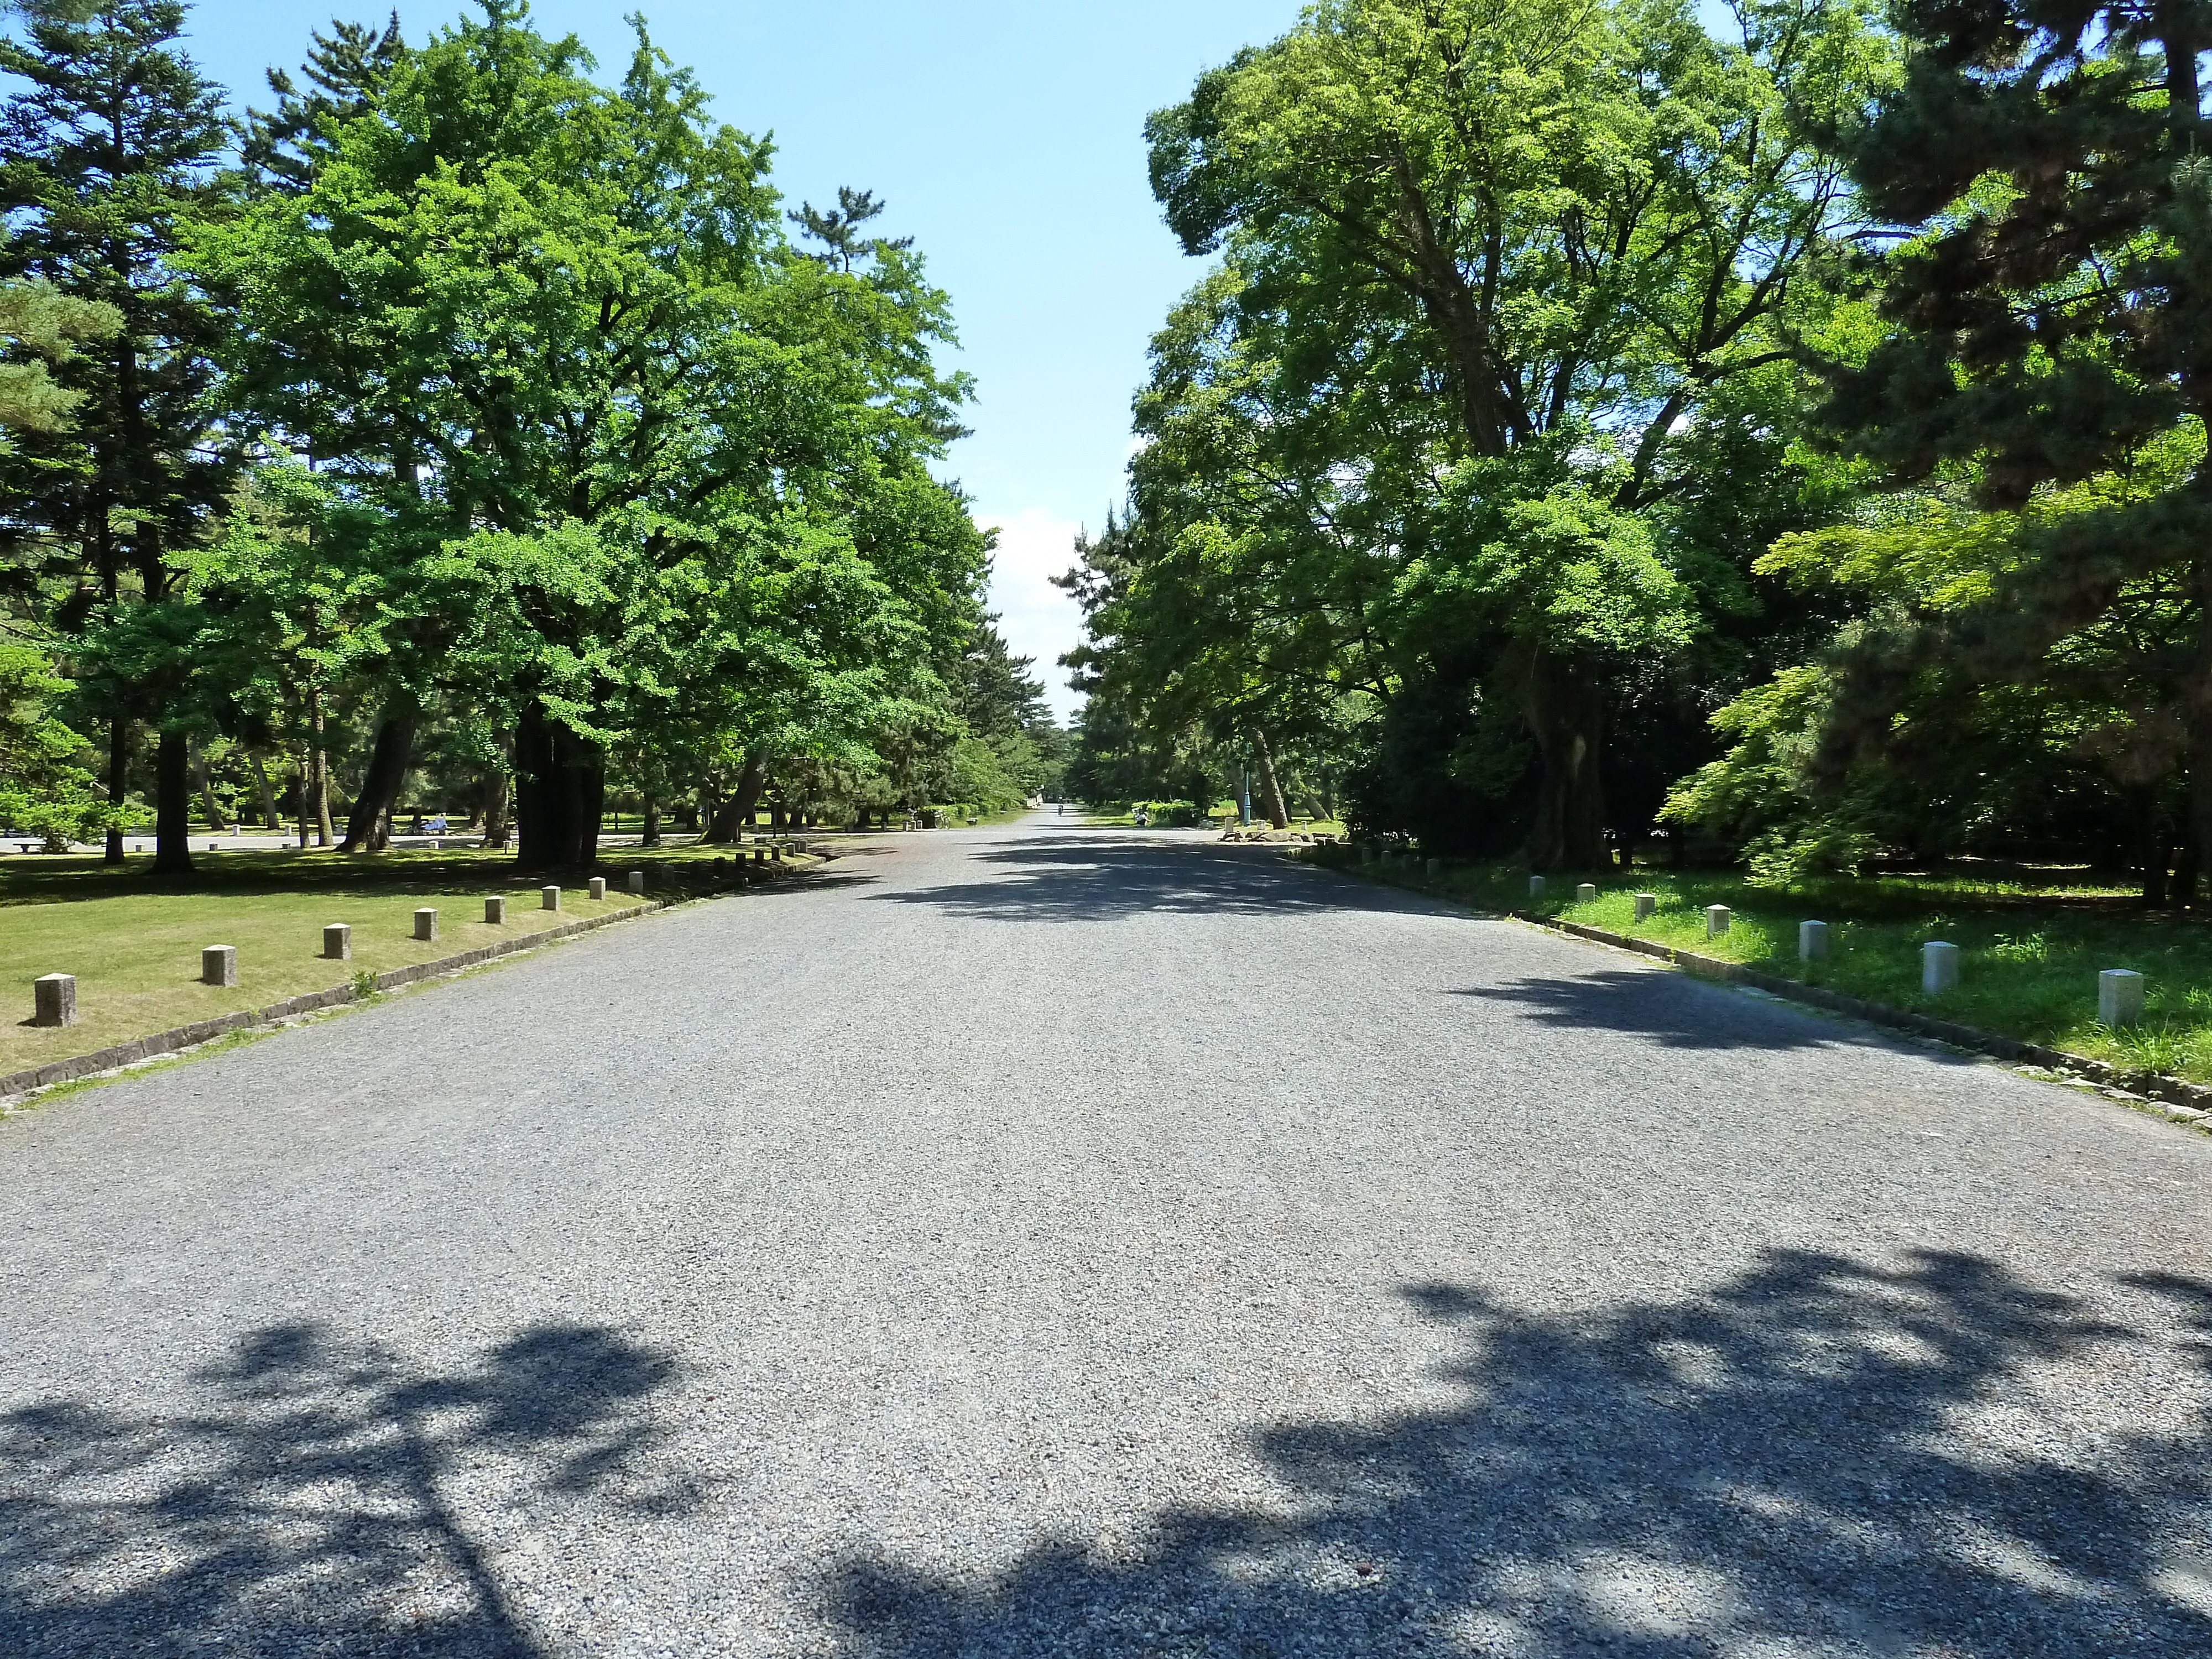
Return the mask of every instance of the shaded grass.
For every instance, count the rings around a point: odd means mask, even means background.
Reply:
[[[1404,864],[1369,872],[1490,910],[1519,909],[1726,959],[1875,1002],[2091,1056],[2131,1071],[2154,1071],[2212,1084],[2212,931],[2202,923],[2133,908],[2131,892],[2071,872],[2008,879],[1991,876],[1826,878],[1784,892],[1753,887],[1735,875],[1649,872],[1599,876],[1595,901],[1577,902],[1577,876],[1551,877],[1544,899],[1530,900],[1525,866],[1449,866],[1431,878]],[[2097,1021],[2097,974],[2118,967],[2147,975],[2146,1013],[2141,1024],[2113,1030]],[[1920,946],[1940,939],[1960,947],[1960,984],[1936,996],[1921,991]],[[1797,959],[1798,923],[1812,918],[1830,923],[1830,958],[1808,965]],[[1705,910],[1716,903],[1732,909],[1729,932],[1708,939]],[[1633,910],[1638,890],[1657,896],[1656,914],[1638,922]],[[1328,860],[1357,867],[1356,853]]]

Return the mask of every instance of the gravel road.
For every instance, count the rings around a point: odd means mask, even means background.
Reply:
[[[1057,1655],[2197,1656],[2212,1652],[2212,1140],[2099,1099],[1690,980],[1635,959],[1186,835],[1087,830],[1051,819],[865,842],[811,884],[666,912],[441,987],[50,1103],[0,1124],[0,1654],[325,1656]]]

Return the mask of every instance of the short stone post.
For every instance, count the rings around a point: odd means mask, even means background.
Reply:
[[[1648,892],[1640,892],[1634,895],[1634,919],[1638,921],[1645,921],[1655,914],[1657,902],[1657,895]]]
[[[55,973],[34,980],[34,1025],[44,1027],[69,1026],[76,1023],[76,981],[73,975]]]
[[[2138,1023],[2142,1018],[2145,995],[2145,978],[2140,972],[2125,969],[2109,969],[2100,972],[2098,984],[2100,1023],[2112,1028]]]
[[[1577,885],[1576,897],[1577,903],[1589,903],[1595,902],[1598,896],[1598,888],[1593,884],[1583,883]]]
[[[1829,925],[1822,921],[1808,920],[1800,922],[1798,947],[1801,962],[1808,963],[1826,960],[1829,955],[1830,934]]]
[[[325,959],[348,960],[351,957],[350,927],[348,923],[327,924],[322,931],[323,947],[322,955]]]
[[[757,846],[754,849],[752,854],[752,860],[754,863],[758,864],[767,861],[768,849]]]
[[[606,879],[602,877],[592,877],[590,882],[590,896],[593,902],[603,902],[606,894]]]
[[[628,890],[634,895],[642,895],[646,890],[646,872],[641,869],[634,869],[628,872]]]
[[[1941,941],[1929,941],[1923,945],[1923,991],[1929,994],[1937,994],[1954,988],[1960,981],[1960,950],[1954,944]]]
[[[783,861],[784,851],[780,845],[771,849],[774,861]]]
[[[486,896],[484,900],[483,920],[485,923],[496,926],[503,926],[505,922],[507,901],[503,895]]]
[[[219,987],[233,987],[236,985],[236,948],[224,944],[203,947],[202,954],[201,980],[204,984]]]
[[[1706,937],[1712,938],[1726,935],[1729,932],[1733,914],[1728,906],[1714,905],[1706,908]]]
[[[1432,877],[1437,875],[1441,869],[1441,859],[1437,857],[1430,857],[1425,860],[1425,874]]]
[[[541,907],[543,910],[558,912],[562,908],[562,889],[556,885],[547,885],[541,890]]]
[[[1528,896],[1532,901],[1540,901],[1545,897],[1547,885],[1546,878],[1540,875],[1533,875],[1528,878]]]
[[[414,912],[414,939],[422,941],[433,941],[438,938],[438,910],[434,908],[420,908]]]

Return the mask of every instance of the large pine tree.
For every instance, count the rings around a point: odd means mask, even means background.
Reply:
[[[1911,48],[1905,83],[1843,142],[1871,207],[1906,234],[1881,266],[1890,335],[1863,366],[1841,376],[1832,413],[1865,449],[1908,479],[1949,471],[1974,479],[1985,505],[2009,507],[2083,479],[2141,477],[2152,447],[2202,446],[2212,408],[2212,171],[2199,69],[2212,37],[2212,7],[2199,0],[2060,4],[2050,0],[1905,0],[1895,18]],[[2111,489],[2115,506],[2031,521],[1996,572],[1988,603],[1874,629],[1848,663],[1845,738],[1883,743],[1899,690],[1929,663],[1992,684],[2041,676],[2051,649],[2150,588],[2186,594],[2194,613],[2176,630],[2163,677],[2169,702],[2132,723],[2189,771],[2196,845],[2212,849],[2212,474],[2201,459],[2166,488]]]
[[[113,337],[56,366],[56,381],[76,396],[71,431],[25,434],[5,465],[6,533],[29,556],[66,624],[120,636],[131,607],[163,599],[176,580],[165,556],[189,539],[224,494],[229,477],[206,395],[219,319],[206,296],[173,263],[184,224],[219,191],[215,168],[228,135],[217,91],[174,46],[185,15],[178,0],[21,0],[23,37],[0,40],[0,68],[26,84],[0,108],[0,203],[15,228],[0,276],[42,279],[62,295],[111,307],[121,320]],[[160,675],[137,676],[119,659],[105,674],[112,696],[107,783],[112,804],[124,799],[133,717],[156,726],[157,869],[190,869],[187,737],[173,716],[182,688]],[[120,831],[110,831],[107,857],[122,858]]]

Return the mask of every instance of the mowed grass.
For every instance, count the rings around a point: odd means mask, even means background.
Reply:
[[[359,973],[379,973],[543,932],[571,921],[641,908],[622,887],[617,855],[607,900],[595,902],[574,878],[563,878],[561,912],[541,908],[541,884],[517,882],[511,854],[463,852],[349,860],[327,853],[198,853],[193,877],[158,881],[149,874],[150,857],[131,859],[119,871],[94,859],[17,855],[0,861],[0,1073],[6,1073],[208,1018],[348,983]],[[64,1029],[31,1026],[33,979],[52,971],[76,975],[78,1024]],[[201,948],[216,943],[237,947],[238,985],[225,988],[199,983]],[[352,926],[350,961],[322,957],[322,927],[334,921]],[[439,909],[439,938],[430,942],[413,939],[413,911],[425,906]],[[483,899],[493,893],[507,898],[504,925],[485,923]],[[640,855],[633,863],[692,863],[700,860],[682,854]]]
[[[1884,877],[1814,881],[1790,892],[1756,888],[1726,873],[1617,872],[1595,878],[1596,900],[1577,902],[1576,886],[1591,877],[1552,876],[1544,899],[1529,900],[1527,869],[1493,865],[1448,866],[1433,879],[1403,864],[1369,872],[1487,908],[1544,915],[1727,960],[1877,1002],[2097,1058],[2132,1071],[2158,1072],[2212,1084],[2212,932],[2203,923],[2136,908],[2130,890],[2068,872],[2041,878]],[[2115,1029],[2097,1021],[2097,975],[2117,967],[2146,975],[2146,1008],[2142,1022]],[[1960,977],[1956,989],[1932,996],[1921,990],[1921,946],[1936,939],[1960,947]],[[1824,963],[1800,963],[1797,927],[1805,919],[1829,922],[1831,957]],[[1729,933],[1707,938],[1705,908],[1718,903],[1732,910]],[[1638,890],[1657,896],[1656,914],[1638,922],[1633,903]]]

